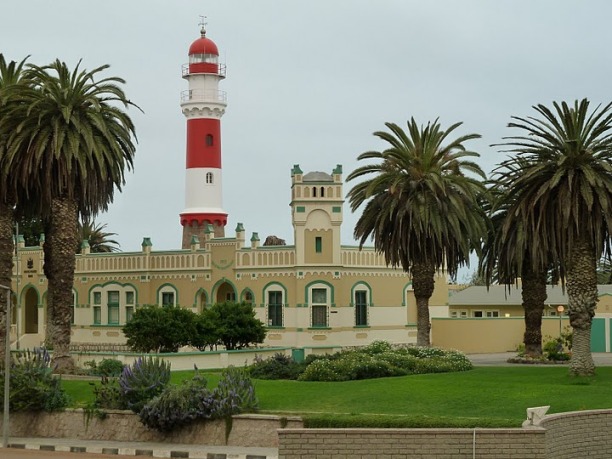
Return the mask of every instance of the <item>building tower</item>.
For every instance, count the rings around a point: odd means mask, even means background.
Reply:
[[[189,89],[181,93],[181,109],[187,121],[186,155],[185,208],[180,215],[180,222],[183,227],[182,248],[189,248],[193,235],[201,236],[207,225],[213,224],[215,237],[223,237],[228,214],[222,209],[222,191],[221,140],[220,121],[226,109],[226,93],[218,89],[220,80],[225,79],[225,65],[219,63],[219,55],[217,45],[206,36],[206,29],[202,26],[201,37],[193,42],[189,49],[189,63],[182,66],[182,76],[187,80]]]

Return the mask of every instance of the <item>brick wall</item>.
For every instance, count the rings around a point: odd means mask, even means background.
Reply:
[[[612,455],[612,410],[593,410],[589,411],[571,412],[546,416],[540,425],[546,429],[546,435],[547,457],[557,459],[581,458],[585,457],[599,459],[609,459]]]
[[[424,459],[471,459],[475,457],[482,459],[520,459],[524,458],[537,459],[546,459],[545,434],[544,429],[286,429],[278,431],[279,439],[279,459],[349,459],[374,458],[401,459],[405,458]]]

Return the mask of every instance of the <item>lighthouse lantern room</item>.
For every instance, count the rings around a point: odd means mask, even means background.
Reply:
[[[193,42],[189,49],[189,63],[183,66],[182,75],[188,82],[189,90],[181,92],[181,108],[187,122],[186,154],[185,208],[180,215],[180,222],[183,227],[182,248],[189,248],[192,235],[200,236],[209,224],[213,225],[215,237],[224,237],[224,227],[227,222],[227,214],[222,207],[222,173],[220,121],[227,105],[225,92],[219,90],[219,83],[225,76],[225,66],[219,63],[219,55],[217,45],[206,36],[206,31],[202,25],[201,37]]]

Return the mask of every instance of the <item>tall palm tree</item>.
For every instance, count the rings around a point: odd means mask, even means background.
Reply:
[[[574,332],[570,373],[577,375],[592,375],[595,368],[590,349],[591,325],[598,299],[596,263],[603,256],[609,256],[611,252],[610,239],[612,226],[612,103],[589,112],[589,101],[584,99],[571,105],[554,102],[552,110],[541,104],[533,106],[539,116],[513,117],[508,127],[520,129],[526,134],[506,138],[507,151],[516,155],[505,162],[522,173],[512,175],[512,190],[516,202],[511,211],[513,218],[507,221],[504,230],[509,232],[514,220],[523,222],[531,240],[529,255],[531,265],[535,270],[545,264],[545,258],[550,257],[558,267],[560,279],[567,286],[569,318]]]
[[[81,252],[81,246],[83,241],[88,241],[91,253],[110,253],[119,251],[119,243],[110,237],[118,235],[114,233],[104,231],[107,225],[108,224],[97,224],[93,221],[88,220],[83,222],[79,222],[79,242],[77,248],[77,253]]]
[[[12,281],[13,251],[13,237],[15,194],[9,191],[3,176],[0,180],[0,284],[10,288]],[[20,84],[22,78],[24,65],[27,58],[18,63],[14,61],[7,62],[4,56],[0,53],[0,117],[11,101],[7,94],[8,87]],[[4,362],[5,346],[7,290],[0,288],[0,362]],[[7,133],[0,131],[0,158],[4,153],[6,146],[6,139]]]
[[[436,271],[445,269],[451,277],[456,275],[458,267],[469,264],[469,253],[479,245],[487,227],[485,214],[477,200],[487,191],[479,178],[484,180],[485,175],[479,166],[466,158],[479,157],[477,153],[465,150],[464,142],[481,137],[476,134],[464,135],[443,145],[451,133],[463,123],[456,123],[446,130],[442,129],[437,120],[420,128],[412,117],[406,132],[396,124],[386,123],[387,130],[373,133],[388,144],[388,148],[380,152],[371,151],[360,154],[359,160],[373,160],[377,162],[357,168],[347,177],[348,181],[367,176],[374,176],[357,184],[348,192],[352,212],[366,204],[354,230],[354,235],[360,242],[360,248],[372,236],[376,251],[383,253],[388,264],[401,267],[412,276],[414,293],[417,305],[417,345],[430,346],[429,299],[433,293]]]
[[[527,225],[513,218],[512,209],[514,202],[514,193],[510,189],[514,179],[514,173],[521,173],[513,167],[506,168],[503,164],[494,171],[499,180],[492,182],[491,193],[491,207],[488,209],[491,223],[490,231],[484,240],[479,269],[489,286],[494,277],[498,283],[507,285],[508,290],[520,281],[524,314],[525,330],[523,340],[526,355],[537,358],[542,356],[542,319],[547,297],[547,275],[550,261],[544,257],[544,265],[534,269],[531,264],[529,252],[532,248],[531,237],[525,230]],[[506,224],[509,220],[513,224]]]
[[[124,109],[133,104],[128,100],[119,85],[126,83],[119,77],[110,77],[97,80],[98,74],[110,66],[104,65],[90,71],[80,70],[80,61],[72,72],[64,62],[57,60],[46,66],[29,65],[25,73],[30,84],[19,88],[14,95],[16,101],[0,120],[0,132],[8,132],[6,153],[0,163],[0,170],[4,176],[11,176],[11,186],[16,187],[19,182],[27,184],[29,198],[36,203],[38,212],[46,223],[45,262],[45,273],[48,279],[48,309],[52,323],[53,362],[58,371],[69,371],[73,364],[69,352],[71,324],[72,293],[75,263],[75,247],[78,243],[78,219],[91,217],[101,210],[106,210],[114,195],[115,187],[119,190],[124,183],[124,171],[133,165],[135,131],[133,123]]]

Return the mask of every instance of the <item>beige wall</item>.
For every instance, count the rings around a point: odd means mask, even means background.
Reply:
[[[466,319],[436,318],[432,319],[432,345],[448,349],[456,349],[468,353],[482,353],[515,351],[523,341],[524,327],[524,319],[515,317],[509,318],[487,319]],[[559,318],[543,318],[542,327],[542,337],[548,336],[555,337],[559,336]],[[561,319],[562,328],[569,326],[569,320],[566,316]]]

